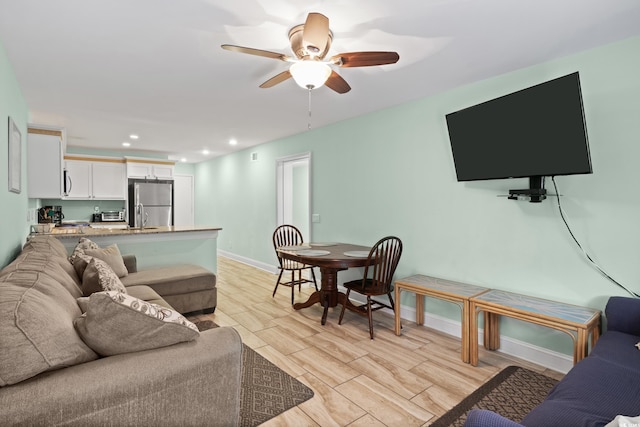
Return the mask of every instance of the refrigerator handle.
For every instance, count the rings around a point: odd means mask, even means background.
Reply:
[[[144,207],[142,203],[138,203],[136,206],[136,218],[135,225],[141,228],[145,227],[146,221],[146,217],[143,221],[144,215]]]

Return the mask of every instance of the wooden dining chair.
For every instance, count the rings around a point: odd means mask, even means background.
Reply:
[[[346,297],[348,301],[351,290],[366,296],[367,302],[358,306],[348,308],[364,316],[368,316],[370,337],[374,339],[373,326],[373,319],[372,312],[384,308],[389,308],[394,310],[394,302],[392,297],[393,287],[393,277],[402,252],[402,243],[400,239],[394,236],[389,236],[381,239],[373,246],[368,255],[369,263],[365,268],[363,278],[344,283],[343,287],[347,288]],[[384,303],[373,299],[372,297],[387,295],[389,300],[389,304]],[[343,304],[338,323],[341,325],[347,304]]]
[[[272,296],[274,298],[279,285],[291,287],[291,303],[294,304],[294,288],[297,284],[300,292],[302,283],[313,283],[317,292],[318,288],[313,268],[312,266],[286,259],[281,257],[277,249],[284,246],[291,246],[304,244],[302,234],[299,229],[292,225],[282,225],[277,227],[273,234],[273,244],[278,258],[280,271]],[[291,281],[281,282],[284,271],[291,271]],[[312,280],[303,277],[302,272],[307,269],[311,271]],[[298,277],[296,278],[296,272]]]

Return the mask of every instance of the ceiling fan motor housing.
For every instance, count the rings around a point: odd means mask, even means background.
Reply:
[[[299,60],[313,58],[324,59],[330,49],[333,36],[332,30],[328,31],[326,46],[322,51],[317,47],[312,45],[308,46],[304,46],[303,35],[305,24],[300,24],[291,28],[288,35],[292,51]]]

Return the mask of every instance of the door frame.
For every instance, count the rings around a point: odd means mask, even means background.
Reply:
[[[309,235],[305,236],[305,241],[311,241],[312,237],[311,221],[312,195],[312,171],[311,152],[306,152],[280,158],[276,160],[276,216],[277,226],[284,224],[285,218],[285,206],[287,202],[287,197],[291,196],[291,184],[285,173],[285,165],[306,161],[308,174],[308,201],[308,214],[306,220],[306,226]]]

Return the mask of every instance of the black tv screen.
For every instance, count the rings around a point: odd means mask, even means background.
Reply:
[[[587,174],[592,172],[579,78],[580,73],[576,72],[489,101],[448,114],[446,118],[455,167],[458,181],[580,174]]]

